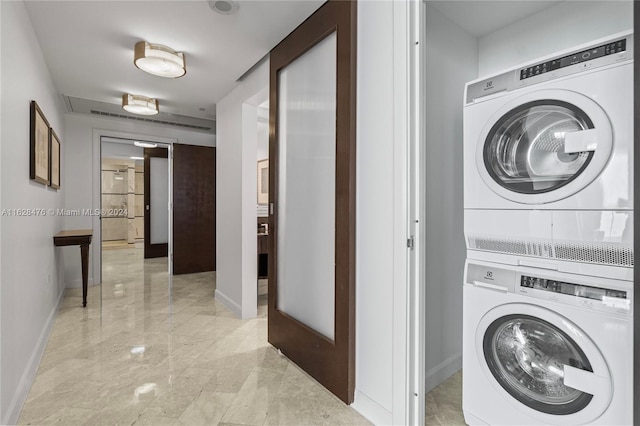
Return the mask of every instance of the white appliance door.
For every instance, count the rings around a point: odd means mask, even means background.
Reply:
[[[480,136],[476,158],[479,171],[483,179],[494,192],[506,199],[524,204],[541,204],[560,200],[576,193],[593,181],[603,170],[611,154],[612,142],[611,124],[604,111],[591,99],[572,91],[562,90],[540,90],[519,97],[500,108],[485,127]]]
[[[609,405],[612,397],[611,376],[605,361],[596,346],[577,325],[554,312],[534,305],[520,304],[509,304],[493,309],[481,321],[476,333],[477,352],[484,360],[481,364],[490,380],[505,397],[530,416],[548,424],[566,425],[587,423],[599,417]]]

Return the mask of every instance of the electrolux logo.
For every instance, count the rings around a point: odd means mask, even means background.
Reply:
[[[494,88],[493,85],[493,80],[490,80],[486,82],[484,90],[486,91],[488,90],[492,90]]]
[[[491,271],[487,271],[485,275],[485,279],[489,280],[493,280],[493,272]]]

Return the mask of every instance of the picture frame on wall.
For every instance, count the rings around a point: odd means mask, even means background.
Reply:
[[[61,144],[59,139],[57,135],[54,130],[50,128],[49,136],[50,154],[49,177],[49,185],[56,190],[60,188],[60,160]]]
[[[49,137],[49,131],[50,127],[48,121],[37,104],[33,99],[30,105],[30,179],[34,180],[45,185],[49,185],[49,168],[50,164]]]
[[[265,159],[257,162],[257,205],[264,205],[268,204],[269,200],[269,159]]]

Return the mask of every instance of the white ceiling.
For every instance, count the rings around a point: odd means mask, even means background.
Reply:
[[[454,0],[428,1],[427,4],[432,6],[470,34],[478,38],[498,30],[528,16],[561,2],[559,1],[523,0],[507,0],[497,1],[475,0],[460,1]]]
[[[68,96],[119,104],[123,93],[127,92],[158,98],[162,112],[211,119],[215,117],[215,104],[233,89],[237,79],[241,76],[320,6],[324,0],[274,1],[239,1],[239,11],[233,15],[222,15],[213,11],[205,0],[141,1],[27,1],[26,6],[58,92]],[[147,74],[133,66],[133,46],[141,40],[167,45],[175,50],[185,52],[188,73],[180,79],[168,79]]]

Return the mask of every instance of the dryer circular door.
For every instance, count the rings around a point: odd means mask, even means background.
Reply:
[[[480,358],[480,364],[487,378],[504,398],[531,418],[553,425],[586,424],[598,418],[609,406],[612,396],[612,381],[610,371],[601,353],[587,334],[571,321],[555,312],[536,305],[516,303],[498,306],[487,313],[481,320],[476,331],[476,352]]]
[[[608,117],[599,105],[589,98],[576,92],[565,90],[541,90],[518,97],[498,110],[484,128],[480,136],[476,153],[476,161],[479,173],[490,189],[503,198],[523,204],[542,204],[561,200],[577,193],[591,183],[604,170],[612,151],[612,129]]]

